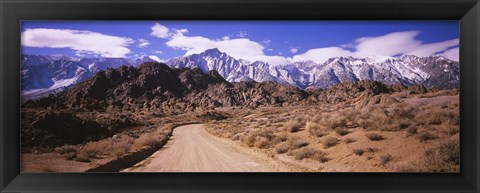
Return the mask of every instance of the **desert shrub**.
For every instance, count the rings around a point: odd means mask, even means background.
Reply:
[[[293,152],[293,157],[298,160],[302,160],[303,159],[312,157],[316,152],[313,148],[305,147],[304,148],[298,149]]]
[[[381,134],[375,133],[368,133],[364,135],[370,140],[373,141],[379,141],[385,139]]]
[[[83,146],[80,150],[79,154],[85,157],[90,158],[99,158],[103,155],[107,153],[104,152],[110,152],[111,142],[109,141],[100,141],[96,142],[90,142]]]
[[[285,142],[288,138],[288,134],[285,132],[280,132],[280,133],[274,136],[271,142],[272,145],[279,144],[277,143]]]
[[[255,142],[254,145],[255,147],[260,148],[265,148],[269,146],[270,142],[267,138],[263,137],[257,137]]]
[[[80,155],[79,153],[75,159],[75,161],[82,162],[91,162],[90,157],[89,159],[88,155],[80,153]]]
[[[137,138],[133,144],[135,150],[139,150],[144,148],[153,147],[166,140],[168,136],[164,135],[155,133],[154,134],[150,133],[145,133],[147,134],[143,134],[138,138]]]
[[[334,146],[338,144],[339,140],[339,139],[333,137],[329,137],[323,140],[323,147],[325,148],[329,148]]]
[[[360,148],[356,148],[351,151],[356,155],[360,156],[364,154],[365,150]]]
[[[304,122],[300,120],[297,119],[289,121],[285,126],[284,124],[285,130],[286,130],[292,133],[300,131],[305,126],[305,122]]]
[[[308,141],[304,140],[306,139],[298,138],[294,138],[289,142],[291,142],[291,146],[295,149],[307,146],[309,144]]]
[[[416,126],[410,126],[405,130],[406,136],[411,136],[417,133],[417,129],[418,130]]]
[[[453,163],[458,165],[460,161],[460,147],[459,140],[451,140],[440,144],[440,146],[438,148],[438,152],[442,160]]]
[[[410,120],[415,117],[416,113],[416,109],[412,107],[408,107],[403,104],[399,104],[401,105],[398,105],[392,110],[391,115],[392,113],[392,118],[398,120],[402,120],[407,119],[405,120]]]
[[[352,138],[347,138],[343,140],[346,144],[356,142],[356,140]]]
[[[421,133],[416,137],[422,142],[424,142],[429,140],[438,139],[436,138],[438,137],[433,134],[425,131]]]
[[[335,131],[338,135],[343,136],[349,134],[350,132],[348,129],[344,128],[336,128]]]
[[[460,151],[460,146],[458,140],[452,140],[443,143],[436,147],[430,149],[425,152],[425,167],[427,171],[432,172],[448,172],[459,171]]]
[[[310,121],[306,123],[306,128],[308,132],[312,135],[317,137],[321,137],[327,134],[327,133],[322,125],[316,122]]]
[[[322,121],[323,117],[321,114],[316,114],[318,115],[313,116],[312,120],[311,118],[312,122],[316,123],[320,123]]]
[[[66,145],[64,146],[55,148],[56,152],[57,152],[63,155],[64,154],[70,153],[74,152],[72,153],[77,153],[78,151],[78,147],[73,145]]]
[[[332,118],[328,120],[326,120],[326,124],[332,129],[335,129],[339,127],[346,127],[347,123],[347,119],[344,117],[335,117],[337,118]]]
[[[316,160],[322,163],[326,162],[330,160],[330,158],[328,158],[326,153],[325,152],[317,151],[317,153],[313,155],[312,159]]]
[[[370,147],[365,149],[367,150],[365,151],[372,153],[378,152],[380,150],[378,148],[374,148]]]
[[[458,123],[458,112],[448,109],[433,108],[423,112],[416,117],[417,120],[424,120],[424,124],[427,125],[431,125],[429,124],[435,125],[439,125],[445,122],[447,123],[451,123],[453,124]]]
[[[300,160],[307,158],[312,158],[310,159],[316,160],[322,163],[323,163],[330,160],[326,155],[326,153],[322,151],[316,150],[312,148],[308,147],[306,147],[299,149],[295,150],[292,154],[295,159]]]
[[[368,119],[362,119],[357,121],[357,122],[359,125],[359,126],[365,129],[372,130],[378,129],[379,125],[378,127],[378,123],[379,122],[375,121]]]
[[[385,155],[380,156],[380,165],[385,165],[393,159],[393,156],[389,154],[385,154]]]
[[[241,142],[249,147],[253,147],[256,141],[256,136],[251,134],[248,134],[244,136],[241,140]]]
[[[285,153],[291,148],[291,144],[287,142],[284,142],[277,144],[274,149],[275,152],[279,154],[281,154]]]
[[[278,144],[277,144],[274,149],[275,152],[280,154],[288,152],[289,150],[301,148],[306,146],[309,144],[305,139],[297,138],[291,138],[286,141]]]

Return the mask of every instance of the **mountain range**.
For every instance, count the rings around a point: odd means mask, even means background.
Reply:
[[[417,85],[422,85],[428,88],[459,88],[459,62],[450,60],[441,56],[418,57],[411,55],[406,55],[398,57],[391,57],[375,56],[363,58],[345,57],[333,57],[322,63],[317,63],[310,61],[294,62],[284,65],[271,65],[262,61],[256,61],[252,62],[240,59],[236,59],[215,48],[206,50],[202,53],[176,58],[172,58],[165,62],[167,66],[174,69],[179,68],[199,69],[205,73],[214,70],[228,82],[254,81],[259,82],[274,82],[297,87],[301,89],[320,88],[328,88],[340,83],[367,80],[377,81],[389,85],[401,84],[406,86]],[[21,73],[22,77],[22,100],[40,98],[49,94],[60,92],[75,85],[98,72],[110,68],[118,68],[122,66],[138,66],[144,62],[156,62],[147,56],[135,58],[74,58],[66,56],[54,56],[22,55]]]

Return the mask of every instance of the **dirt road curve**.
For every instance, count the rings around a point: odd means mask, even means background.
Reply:
[[[130,168],[123,171],[126,172],[259,172],[270,171],[270,169],[255,162],[253,157],[235,151],[231,144],[228,144],[206,133],[202,128],[201,124],[178,126],[174,131],[172,136],[168,143],[160,150],[145,160]]]

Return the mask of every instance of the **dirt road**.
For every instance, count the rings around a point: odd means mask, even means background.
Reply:
[[[252,156],[235,151],[231,144],[226,143],[206,133],[202,128],[202,124],[195,124],[182,126],[175,128],[172,136],[168,143],[161,149],[145,160],[128,169],[123,172],[259,172],[272,171],[268,167],[264,166],[257,162]]]

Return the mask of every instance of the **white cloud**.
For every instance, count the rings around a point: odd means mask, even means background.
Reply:
[[[433,55],[439,52],[445,51],[446,50],[451,47],[458,46],[459,44],[459,39],[454,39],[445,41],[442,42],[426,44],[422,45],[411,51],[405,54],[420,56],[421,57],[423,57]]]
[[[264,46],[254,41],[244,38],[229,39],[213,40],[205,37],[199,36],[187,36],[185,35],[188,31],[184,29],[180,30],[176,30],[175,34],[166,42],[166,46],[176,49],[186,50],[185,56],[204,52],[205,50],[213,48],[217,48],[221,51],[226,53],[235,58],[239,59],[243,59],[251,61],[263,60],[274,65],[288,63],[288,60],[286,58],[278,56],[266,56],[263,51],[264,50]]]
[[[144,39],[138,39],[137,41],[139,42],[137,46],[141,48],[144,48],[149,46],[150,44],[150,42],[148,40]]]
[[[240,31],[239,33],[238,31],[237,37],[244,38],[250,35],[245,31]]]
[[[151,52],[158,54],[162,54],[164,52],[160,50],[155,50]]]
[[[158,23],[155,23],[154,26],[151,27],[152,33],[151,31],[151,35],[157,37],[157,38],[161,38],[165,39],[169,37],[170,37],[169,30],[168,28]]]
[[[443,55],[448,55],[448,58],[457,58],[455,50],[447,50],[458,45],[458,39],[454,39],[441,42],[429,43],[425,43],[414,38],[421,32],[417,31],[407,31],[390,33],[382,36],[370,37],[362,37],[357,39],[352,43],[335,46],[315,48],[299,54],[297,47],[291,47],[290,52],[297,54],[291,58],[284,57],[280,52],[275,56],[266,56],[263,50],[272,51],[273,49],[267,47],[271,40],[256,42],[247,38],[248,34],[243,31],[236,35],[238,38],[232,38],[225,36],[219,39],[211,39],[201,36],[187,36],[188,29],[169,29],[163,26],[163,32],[169,34],[164,36],[169,40],[165,43],[169,47],[186,51],[184,56],[201,53],[208,49],[217,48],[222,51],[237,59],[244,59],[250,61],[262,60],[273,65],[286,64],[298,61],[313,61],[317,63],[323,63],[329,58],[342,56],[346,57],[351,56],[357,57],[382,56],[392,56],[410,54],[421,56],[431,55],[444,52]],[[162,25],[157,23],[152,28]]]
[[[455,48],[453,48],[448,50],[441,54],[443,56],[447,58],[452,60],[459,61],[459,47]]]
[[[296,53],[298,52],[298,48],[292,48],[291,47],[290,52],[295,54]]]
[[[323,62],[327,59],[332,57],[349,56],[357,57],[382,56],[411,55],[416,55],[421,57],[428,56],[443,52],[451,48],[459,45],[459,39],[454,39],[441,42],[431,43],[424,43],[414,38],[421,32],[417,31],[406,31],[404,32],[397,32],[375,37],[364,37],[356,39],[354,43],[350,44],[344,44],[337,47],[319,48],[311,49],[304,53],[294,56],[292,60],[296,61],[309,60],[316,62]],[[450,55],[446,58],[458,58],[458,53],[453,50],[443,55]],[[344,48],[351,48],[355,51],[348,50]]]
[[[374,55],[385,56],[393,56],[398,54],[402,54],[413,50],[421,45],[421,41],[413,39],[421,32],[417,31],[407,31],[405,32],[398,32],[387,34],[383,36],[375,37],[367,37],[359,38],[355,41],[356,43],[355,49],[356,47],[355,57],[366,57]]]
[[[154,55],[150,55],[149,58],[156,61],[157,62],[165,62],[165,60],[161,59],[158,57]]]
[[[26,29],[21,35],[21,46],[43,48],[69,48],[76,51],[77,55],[99,55],[105,57],[124,57],[131,51],[126,47],[133,43],[133,40],[129,38],[107,35],[90,31],[86,31],[63,29],[56,29],[36,28],[34,29]]]
[[[338,47],[328,47],[324,48],[321,48],[311,49],[306,52],[305,53],[293,56],[293,61],[297,62],[298,61],[312,61],[318,63],[322,63],[326,61],[328,59],[334,57],[347,56],[351,56],[352,52],[343,49]]]

